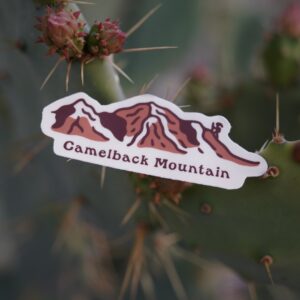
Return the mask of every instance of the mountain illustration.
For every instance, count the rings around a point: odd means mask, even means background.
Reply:
[[[82,98],[69,105],[65,105],[54,111],[56,122],[52,126],[52,130],[62,133],[70,135],[76,135],[84,137],[95,141],[99,141],[104,142],[110,140],[101,131],[97,129],[99,126],[99,117],[96,112],[92,106],[88,104]]]
[[[223,128],[223,123],[212,123],[211,128],[207,128],[198,120],[185,120],[179,117],[169,108],[151,101],[122,107],[112,112],[105,111],[105,105],[103,111],[97,112],[95,108],[83,99],[79,99],[70,104],[62,106],[53,112],[55,115],[55,122],[52,126],[52,130],[65,134],[81,136],[95,141],[104,142],[115,139],[126,144],[128,147],[133,146],[141,148],[152,148],[182,155],[187,154],[190,148],[196,148],[200,154],[205,153],[200,146],[204,143],[210,146],[217,156],[223,159],[245,166],[258,166],[259,162],[250,161],[238,156],[231,152],[228,148],[219,138],[219,134]]]

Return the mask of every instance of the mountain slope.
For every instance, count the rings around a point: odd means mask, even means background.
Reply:
[[[93,107],[89,105],[82,99],[81,99],[69,105],[62,106],[58,110],[54,111],[55,115],[56,122],[52,126],[53,130],[64,134],[81,136],[95,141],[106,141],[110,140],[98,129],[100,119]]]
[[[219,138],[219,134],[223,127],[223,123],[212,123],[211,128],[207,128],[198,120],[188,120],[180,118],[170,109],[151,101],[120,108],[112,112],[105,111],[105,105],[103,111],[97,112],[95,108],[83,99],[79,99],[69,105],[65,105],[53,112],[55,115],[55,122],[52,126],[52,130],[69,135],[75,135],[99,142],[104,142],[114,138],[119,141],[126,143],[127,147],[134,146],[140,148],[150,148],[184,155],[192,148],[197,148],[199,153],[203,154],[200,143],[205,144],[210,146],[218,157],[245,166],[256,166],[260,163],[251,161],[238,156],[231,151]]]

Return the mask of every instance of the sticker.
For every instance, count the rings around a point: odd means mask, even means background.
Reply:
[[[123,170],[188,182],[230,189],[236,189],[241,187],[247,177],[261,176],[267,171],[267,163],[260,155],[247,151],[229,139],[230,123],[223,116],[215,116],[209,117],[201,113],[185,112],[171,102],[152,95],[141,95],[119,102],[107,105],[102,105],[84,93],[77,93],[56,101],[44,108],[41,127],[44,134],[54,139],[54,152],[60,156]]]

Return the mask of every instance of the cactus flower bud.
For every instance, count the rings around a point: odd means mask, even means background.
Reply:
[[[286,87],[296,83],[299,78],[300,70],[299,72],[300,52],[299,53],[300,45],[300,3],[295,2],[290,5],[287,8],[278,19],[277,22],[276,28],[273,33],[271,33],[266,41],[266,43],[263,55],[263,61],[266,73],[272,83],[273,84],[278,87]]]
[[[284,12],[280,18],[279,23],[279,28],[280,32],[281,32],[288,35],[292,37],[299,38],[300,36],[300,4],[296,2],[295,2],[288,6],[287,8]]]
[[[91,56],[97,56],[102,58],[111,54],[117,53],[122,51],[125,42],[126,36],[124,32],[122,32],[119,26],[119,23],[115,21],[113,22],[109,20],[111,19],[107,19],[103,22],[98,22],[93,25],[88,36],[87,41],[87,48]]]
[[[48,7],[46,15],[38,18],[39,23],[36,26],[37,29],[42,32],[42,35],[38,38],[38,42],[42,42],[49,46],[49,54],[57,53],[63,56],[68,60],[81,57],[85,42],[84,38],[85,34],[84,29],[84,24],[78,20],[79,16],[79,12],[72,13],[63,10],[55,11]]]

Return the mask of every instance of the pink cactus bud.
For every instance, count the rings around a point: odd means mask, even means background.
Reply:
[[[111,22],[110,19],[107,19],[103,22],[96,23],[92,28],[87,41],[89,51],[94,55],[99,57],[108,56],[115,53],[122,52],[126,37],[125,33],[121,31],[120,27],[118,22]],[[95,54],[95,46],[97,46],[98,51]]]
[[[84,45],[84,38],[85,34],[83,30],[84,28],[84,24],[76,19],[79,17],[78,12],[74,13],[68,12],[63,10],[55,11],[48,7],[46,15],[40,18],[39,22],[36,26],[37,29],[42,32],[42,36],[38,39],[43,42],[51,48],[50,53],[56,52],[61,55],[66,56],[64,57],[68,60],[76,57],[80,58],[82,56],[82,52]],[[57,51],[53,51],[54,48]]]
[[[300,4],[299,2],[295,2],[288,6],[287,8],[283,13],[279,20],[279,29],[281,32],[289,35],[296,38],[300,37]]]

